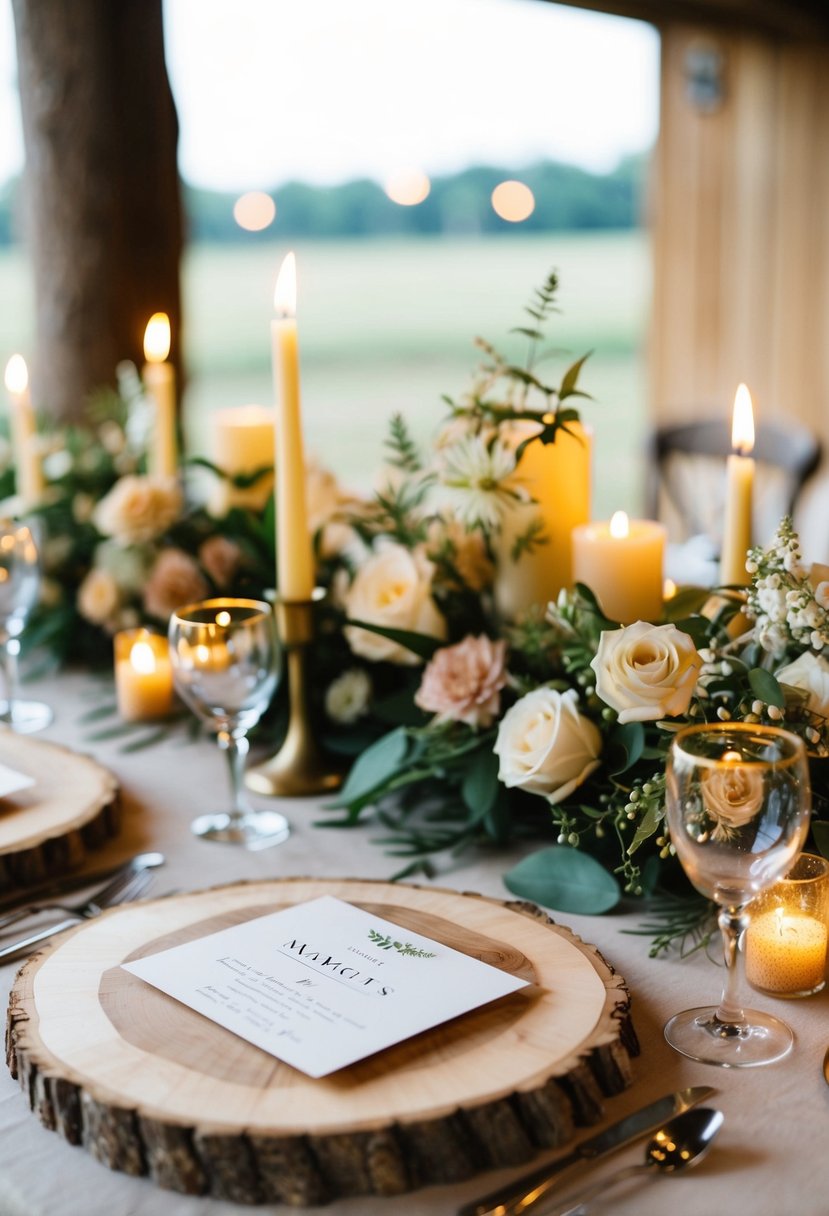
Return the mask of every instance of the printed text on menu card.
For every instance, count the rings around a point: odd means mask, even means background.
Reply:
[[[418,1033],[524,987],[525,981],[335,898],[327,896],[243,923],[125,965],[125,969],[229,1030],[312,1077],[322,1077]]]

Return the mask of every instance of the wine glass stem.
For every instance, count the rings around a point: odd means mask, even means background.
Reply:
[[[722,935],[726,973],[726,979],[719,1007],[715,1016],[715,1021],[722,1024],[723,1032],[727,1034],[729,1026],[735,1035],[745,1024],[745,1017],[740,998],[739,941],[748,924],[748,919],[743,905],[723,907],[718,915],[718,922]]]
[[[5,707],[0,719],[11,726],[13,719],[13,703],[17,699],[19,678],[18,671],[18,657],[20,650],[20,642],[17,637],[6,634],[2,639],[1,643],[4,690],[5,694]]]
[[[243,776],[246,758],[249,748],[248,740],[244,734],[237,735],[227,730],[219,730],[218,735],[219,747],[225,751],[228,761],[231,785],[232,805],[230,813],[232,820],[238,820],[251,812],[251,808],[244,794]]]

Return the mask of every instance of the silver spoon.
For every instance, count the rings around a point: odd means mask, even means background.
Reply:
[[[627,1167],[603,1179],[566,1201],[566,1208],[546,1209],[546,1216],[581,1216],[585,1204],[612,1185],[639,1174],[673,1173],[698,1163],[707,1153],[724,1120],[723,1112],[711,1108],[699,1107],[685,1112],[671,1120],[655,1133],[646,1148],[644,1163]]]

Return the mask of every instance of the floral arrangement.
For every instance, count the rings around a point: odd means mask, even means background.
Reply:
[[[596,913],[613,908],[623,895],[648,896],[685,889],[664,819],[664,756],[673,733],[687,723],[720,720],[781,723],[804,738],[817,769],[829,742],[829,568],[805,568],[791,521],[784,520],[768,547],[750,552],[748,590],[685,588],[665,603],[662,619],[623,625],[606,617],[591,590],[580,584],[512,621],[500,620],[493,591],[500,570],[545,545],[543,523],[531,513],[505,555],[500,538],[510,513],[533,502],[520,473],[527,444],[550,444],[577,422],[581,358],[553,385],[542,373],[546,324],[555,310],[556,276],[550,276],[528,305],[529,323],[515,331],[527,342],[527,359],[519,366],[482,341],[483,361],[466,395],[446,401],[448,412],[428,453],[419,451],[401,417],[392,419],[380,487],[369,499],[347,496],[327,472],[311,467],[307,481],[320,581],[329,591],[319,611],[312,686],[327,745],[352,761],[348,777],[331,812],[331,826],[353,825],[368,817],[382,826],[384,847],[405,859],[401,873],[434,872],[435,859],[473,846],[494,849],[529,836],[545,842],[504,876],[512,892],[561,910]],[[162,628],[175,606],[216,593],[260,596],[274,582],[273,500],[217,513],[187,502],[178,482],[154,478],[143,469],[142,394],[134,372],[122,371],[121,393],[99,402],[93,437],[75,428],[48,437],[44,465],[49,482],[40,511],[46,530],[44,595],[31,640],[49,645],[58,658],[108,663],[114,631],[144,621]],[[275,742],[285,729],[286,705],[278,698],[264,726]],[[829,853],[829,822],[814,822],[815,847]],[[248,488],[270,472],[265,468],[235,482]],[[718,812],[723,831],[729,827],[727,790]]]

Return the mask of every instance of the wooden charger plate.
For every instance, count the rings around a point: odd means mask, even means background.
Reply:
[[[10,730],[0,729],[0,762],[34,779],[35,785],[0,800],[0,895],[64,873],[84,864],[89,850],[100,846],[117,833],[119,826],[119,785],[113,774],[92,759],[55,744],[19,735]]]
[[[630,1058],[638,1053],[625,983],[597,952],[529,903],[506,903],[447,890],[358,880],[286,879],[238,884],[116,908],[72,931],[22,967],[12,990],[8,1015],[7,1060],[41,1122],[115,1170],[150,1175],[161,1187],[248,1203],[282,1202],[302,1207],[356,1194],[395,1195],[426,1184],[454,1182],[487,1168],[524,1162],[540,1148],[559,1147],[571,1137],[574,1123],[593,1123],[602,1115],[602,1096],[620,1092],[630,1081]],[[119,964],[327,893],[531,981],[529,987],[320,1080],[310,1079],[121,969]]]

